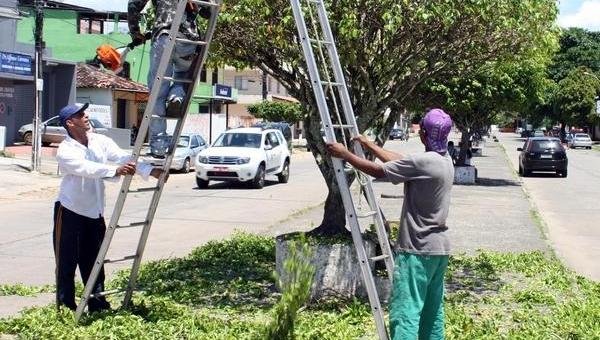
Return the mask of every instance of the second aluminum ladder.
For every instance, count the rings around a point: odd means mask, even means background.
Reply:
[[[343,72],[323,0],[291,0],[293,12],[315,97],[325,134],[326,142],[337,142],[337,136],[341,136],[341,142],[345,143],[348,139],[358,136],[359,132]],[[363,174],[357,172],[356,175],[369,204],[369,212],[360,213],[351,194],[347,176],[348,169],[340,159],[332,158],[333,165],[360,266],[363,280],[368,296],[380,340],[388,338],[384,315],[376,287],[371,264],[377,261],[384,261],[389,280],[393,279],[394,261],[383,217],[375,196],[371,179]],[[374,224],[382,255],[368,258],[360,222],[364,225]],[[356,155],[365,158],[364,151],[359,143],[354,143],[353,150]],[[305,20],[305,13],[309,20]]]

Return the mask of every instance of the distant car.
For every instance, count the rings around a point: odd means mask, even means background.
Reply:
[[[520,134],[523,132],[523,128],[521,127],[517,127],[515,131],[515,133]]]
[[[170,169],[186,173],[190,172],[191,168],[196,167],[197,155],[203,150],[207,148],[207,144],[202,136],[198,134],[188,133],[184,133],[179,138],[173,159],[170,166]],[[141,158],[146,162],[156,166],[163,166],[166,158],[163,156],[158,156],[150,152]]]
[[[196,165],[196,182],[199,188],[207,188],[210,180],[247,182],[253,187],[259,189],[263,188],[266,175],[277,175],[279,183],[287,183],[289,179],[290,154],[286,140],[280,130],[276,129],[248,128],[238,128],[226,131],[220,135],[211,147],[200,152]]]
[[[52,143],[59,143],[63,141],[67,134],[66,130],[60,123],[59,116],[55,116],[43,122],[42,123],[42,146],[48,146]],[[18,131],[22,139],[25,144],[31,145],[33,136],[32,134],[33,128],[33,124],[29,123],[20,127]],[[99,121],[90,117],[90,124],[96,133],[105,134],[108,129]]]
[[[532,137],[534,132],[530,130],[523,130],[520,135],[522,139],[523,138],[527,138]]]
[[[520,151],[519,160],[519,174],[522,176],[528,176],[534,171],[553,171],[557,174],[563,177],[567,177],[568,169],[568,161],[566,152],[558,138],[550,137],[532,137],[527,139],[523,147],[516,150]]]
[[[576,148],[580,147],[588,149],[592,149],[592,141],[589,135],[584,133],[576,133],[569,138],[567,143],[568,147],[573,149]]]
[[[392,140],[398,139],[402,140],[406,140],[406,135],[404,131],[400,129],[392,129],[389,135],[389,139]]]
[[[535,130],[533,133],[533,137],[544,137],[545,135],[543,130]]]

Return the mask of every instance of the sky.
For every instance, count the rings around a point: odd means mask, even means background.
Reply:
[[[600,31],[600,0],[558,0],[560,12],[558,22],[561,27],[579,27],[588,29],[594,31]],[[103,11],[114,11],[127,12],[127,0],[64,0],[64,2]]]

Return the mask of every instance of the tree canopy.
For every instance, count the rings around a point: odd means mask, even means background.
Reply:
[[[549,67],[548,72],[550,78],[557,82],[567,77],[571,71],[579,67],[585,67],[589,69],[593,72],[600,73],[600,32],[592,32],[579,28],[571,28],[563,30],[559,40],[560,44],[560,48],[554,57],[552,63]]]
[[[303,113],[300,104],[296,103],[272,102],[264,101],[260,103],[248,106],[248,112],[258,118],[273,122],[279,122],[283,121],[292,124],[296,123],[303,118]]]
[[[559,81],[554,100],[554,110],[558,115],[559,121],[570,125],[585,126],[590,122],[596,119],[596,97],[600,90],[600,78],[592,72],[589,68],[583,67],[579,67],[572,70],[566,77]]]
[[[488,62],[510,55],[518,55],[533,49],[553,26],[557,12],[555,0],[434,0],[412,1],[384,0],[332,0],[326,2],[332,28],[360,131],[375,125],[385,128],[394,125],[395,115],[385,115],[388,110],[395,112],[404,108],[411,102],[419,85],[431,78],[452,77],[478,69]],[[224,6],[213,46],[213,62],[229,64],[240,67],[246,66],[257,67],[274,77],[286,87],[290,95],[298,99],[307,115],[304,120],[307,140],[329,187],[322,227],[335,233],[344,231],[345,218],[330,159],[326,154],[320,131],[320,121],[307,70],[298,40],[290,4],[288,0],[227,0]]]

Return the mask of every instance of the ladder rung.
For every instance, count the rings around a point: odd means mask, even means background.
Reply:
[[[354,125],[348,124],[333,124],[332,126],[333,128],[342,129],[351,129],[355,127]]]
[[[107,296],[109,295],[121,293],[127,291],[123,289],[115,289],[113,290],[105,291],[98,293],[94,294],[90,294],[89,298],[94,298]]]
[[[327,86],[344,86],[344,84],[336,82],[321,81],[321,84]]]
[[[328,45],[333,45],[333,42],[329,41],[316,39],[310,38],[309,40],[314,43]]]
[[[208,1],[194,0],[190,0],[190,2],[198,5],[210,7],[219,7],[219,4]]]
[[[132,189],[127,192],[131,193],[135,193],[146,192],[157,191],[158,189],[158,187],[149,187],[145,188],[142,188]]]
[[[208,44],[204,41],[198,41],[181,38],[176,38],[175,40],[178,42],[186,43],[187,44],[200,45],[204,45]]]
[[[131,223],[127,225],[117,225],[117,228],[128,228],[142,226],[146,225],[148,223],[145,221],[141,222],[137,222]]]
[[[365,218],[375,216],[377,213],[377,211],[372,211],[368,212],[364,214],[357,214],[357,217],[360,218]]]
[[[193,83],[193,80],[187,79],[179,79],[171,77],[163,77],[163,80],[168,81],[170,81],[178,83]]]
[[[379,261],[385,259],[389,257],[389,255],[384,255],[386,254],[382,255],[381,255],[370,258],[371,261]]]
[[[131,255],[118,259],[114,260],[106,259],[105,258],[104,263],[114,263],[126,261],[131,260],[136,258],[136,255]]]

